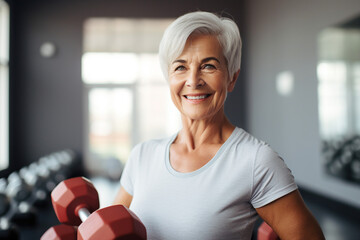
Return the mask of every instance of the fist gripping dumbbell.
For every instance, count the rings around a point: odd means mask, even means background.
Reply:
[[[78,177],[62,181],[52,192],[51,195],[53,206],[58,219],[62,223],[72,225],[79,225],[77,233],[77,239],[80,240],[84,239],[89,240],[101,239],[105,240],[109,239],[140,239],[146,239],[146,230],[143,224],[137,216],[129,209],[121,205],[115,205],[100,209],[99,209],[99,199],[97,191],[90,181],[82,177]]]
[[[272,228],[265,222],[263,222],[258,229],[257,234],[257,240],[279,240],[279,238],[278,236]]]

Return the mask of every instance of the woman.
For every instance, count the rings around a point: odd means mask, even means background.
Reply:
[[[172,100],[181,114],[183,128],[175,135],[170,138],[150,141],[137,145],[132,152],[121,179],[121,187],[114,203],[130,207],[146,226],[149,239],[250,239],[255,221],[259,214],[277,233],[281,239],[324,239],[320,228],[316,221],[303,203],[292,175],[282,159],[265,143],[256,139],[241,129],[231,124],[224,114],[224,104],[228,92],[233,90],[240,71],[241,41],[238,27],[231,19],[221,18],[208,12],[193,12],[180,17],[167,28],[160,45],[160,61],[163,72],[169,83]]]

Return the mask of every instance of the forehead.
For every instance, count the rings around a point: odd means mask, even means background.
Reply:
[[[216,36],[210,35],[205,35],[193,34],[195,35],[190,35],[190,36],[187,40],[182,53],[179,57],[179,58],[190,55],[205,55],[205,57],[207,57],[211,56],[221,58],[223,54],[221,46]]]

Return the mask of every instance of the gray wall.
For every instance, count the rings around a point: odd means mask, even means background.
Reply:
[[[326,27],[340,23],[360,14],[360,0],[318,0],[314,1],[276,0],[265,1],[259,0],[248,0],[245,7],[246,11],[245,22],[246,26],[245,41],[244,47],[247,51],[244,68],[246,73],[248,112],[247,119],[249,131],[258,137],[266,141],[282,155],[293,172],[298,183],[305,188],[316,191],[332,198],[346,202],[354,206],[360,207],[360,186],[342,181],[326,175],[323,169],[320,148],[321,141],[319,136],[318,115],[317,84],[316,68],[317,64],[317,34]],[[291,96],[284,97],[277,94],[275,86],[276,76],[279,72],[288,70],[293,71],[295,82],[294,91]]]

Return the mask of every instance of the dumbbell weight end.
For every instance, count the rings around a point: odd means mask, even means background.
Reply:
[[[69,225],[59,224],[61,225],[57,225],[50,228],[41,236],[40,240],[76,240],[76,227],[74,227]]]
[[[93,213],[79,226],[77,234],[77,240],[86,240],[109,239],[134,240],[143,240],[147,239],[147,235],[145,227],[138,217],[129,209],[122,205],[114,205],[97,210]]]

